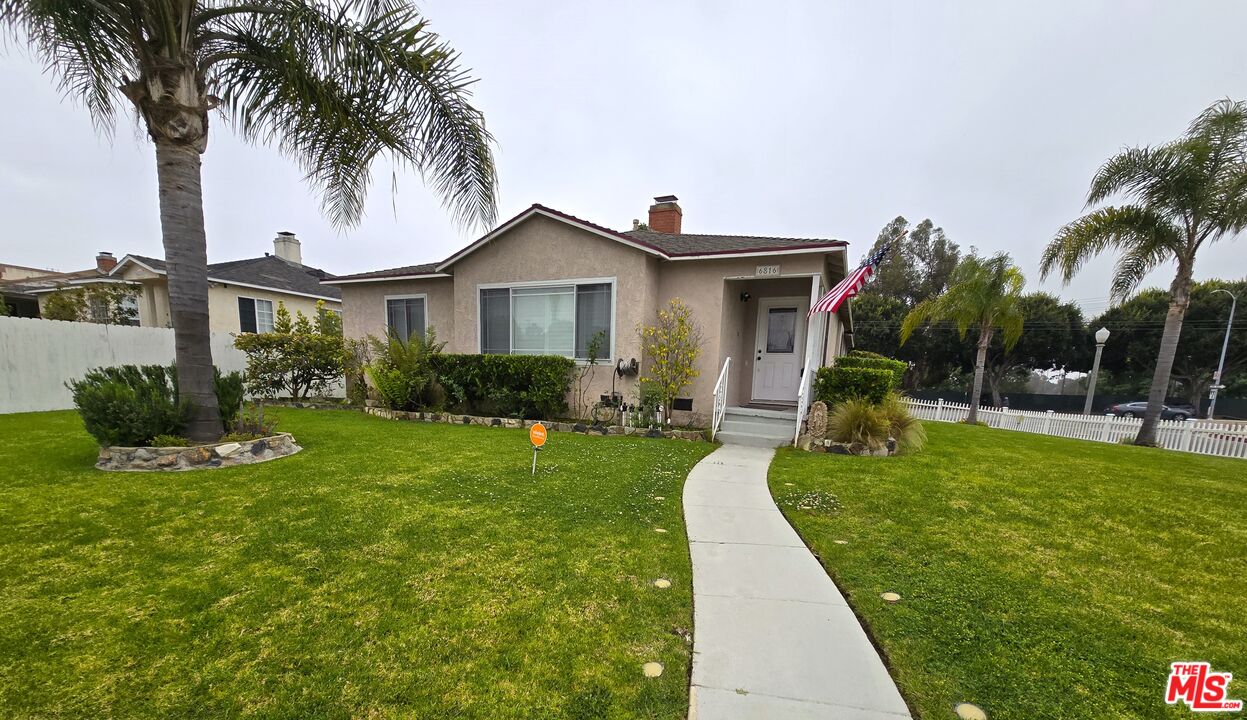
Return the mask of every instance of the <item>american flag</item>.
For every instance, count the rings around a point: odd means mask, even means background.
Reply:
[[[810,310],[806,317],[812,317],[815,312],[836,312],[847,298],[855,297],[890,251],[893,245],[906,235],[907,231],[898,235],[864,260],[859,267],[847,276],[820,299]]]

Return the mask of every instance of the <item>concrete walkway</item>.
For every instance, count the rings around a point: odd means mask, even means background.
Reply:
[[[682,493],[692,559],[695,615],[690,720],[793,719],[898,720],[911,715],[877,653],[839,591],[774,504],[765,481],[773,450],[727,445],[704,458],[691,472]]]

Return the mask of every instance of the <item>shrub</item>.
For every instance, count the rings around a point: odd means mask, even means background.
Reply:
[[[848,351],[846,357],[864,358],[883,359],[890,359],[883,355],[875,352],[863,350],[855,350]]]
[[[293,321],[283,303],[278,301],[273,332],[239,334],[235,339],[235,347],[247,354],[248,389],[255,395],[262,397],[274,397],[283,390],[296,399],[306,398],[309,393],[323,393],[342,376],[347,355],[339,317],[326,308],[323,301],[318,301],[315,321],[309,320],[300,310]]]
[[[885,370],[893,373],[894,377],[890,390],[900,390],[904,374],[908,368],[908,364],[902,361],[881,357],[874,357],[856,356],[851,354],[836,359],[834,366],[846,368],[867,368]]]
[[[155,436],[151,439],[150,446],[155,447],[184,447],[192,445],[191,441],[183,436],[173,435],[162,435]]]
[[[214,388],[223,425],[227,432],[235,426],[245,397],[245,380],[243,374],[236,371],[222,373],[218,368],[214,368]]]
[[[888,395],[878,407],[878,411],[888,423],[891,437],[897,440],[898,450],[907,452],[920,450],[925,445],[926,437],[925,430],[921,422],[911,414],[900,396],[894,393]]]
[[[554,356],[452,354],[436,354],[430,359],[437,382],[444,391],[452,409],[456,412],[533,419],[546,419],[564,416],[567,411],[566,399],[571,385],[571,371],[575,364],[570,358]]]
[[[147,445],[158,435],[182,435],[190,412],[190,403],[179,399],[170,369],[160,366],[127,366],[91,369],[82,379],[67,383],[87,431],[102,445],[139,446]]]
[[[405,341],[391,331],[384,340],[369,335],[368,341],[374,361],[366,367],[367,374],[382,401],[394,410],[415,410],[425,406],[426,392],[436,379],[433,361],[439,355],[446,344],[437,342],[434,330],[430,328],[424,335],[414,335]]]
[[[858,443],[874,450],[884,447],[889,436],[890,428],[888,420],[880,409],[875,404],[863,399],[849,399],[836,406],[829,415],[828,420],[827,437],[834,442],[843,443]]]
[[[816,374],[814,386],[814,398],[832,407],[852,399],[865,399],[871,404],[879,404],[893,388],[896,377],[892,370],[863,367],[849,367],[838,364],[835,366],[820,368]],[[847,358],[838,358],[841,362]]]

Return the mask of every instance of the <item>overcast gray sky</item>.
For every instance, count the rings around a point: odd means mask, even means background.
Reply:
[[[499,143],[502,219],[536,201],[618,229],[644,216],[652,195],[677,194],[685,211],[684,229],[693,232],[832,237],[850,241],[854,263],[891,217],[931,218],[964,247],[1010,251],[1038,289],[1038,254],[1057,228],[1080,213],[1089,178],[1100,163],[1126,145],[1157,143],[1176,137],[1199,111],[1220,97],[1247,98],[1247,2],[778,2],[499,2],[427,0],[420,7],[480,79],[474,95]],[[0,261],[66,270],[91,266],[96,250],[161,256],[153,149],[130,125],[121,125],[112,142],[96,133],[81,106],[63,99],[25,52],[9,50],[0,67],[0,195],[5,223],[0,233]],[[291,229],[302,239],[305,262],[339,274],[441,259],[480,233],[457,229],[416,175],[398,174],[396,197],[390,194],[391,168],[381,167],[364,223],[341,235],[329,227],[295,167],[272,149],[242,145],[218,119],[205,161],[204,194],[211,262],[269,252],[275,231]],[[1042,285],[1097,311],[1106,305],[1109,259],[1090,265],[1067,289],[1052,281]],[[1210,247],[1199,260],[1198,277],[1247,276],[1247,240]],[[1152,281],[1166,286],[1172,271],[1165,267]]]

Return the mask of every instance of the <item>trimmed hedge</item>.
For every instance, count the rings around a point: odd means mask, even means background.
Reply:
[[[893,389],[893,385],[899,381],[893,370],[868,367],[857,367],[842,364],[847,357],[837,358],[837,365],[818,369],[814,383],[814,398],[832,407],[850,399],[864,399],[873,404],[880,404]]]
[[[857,355],[851,354],[836,359],[836,366],[846,368],[864,368],[884,370],[894,374],[894,379],[891,389],[898,390],[901,386],[904,374],[908,368],[908,363],[880,356],[871,357],[864,354]]]
[[[573,359],[556,356],[454,354],[435,354],[429,357],[438,383],[444,391],[451,411],[478,415],[532,419],[549,419],[567,415],[566,397],[570,388]]]

